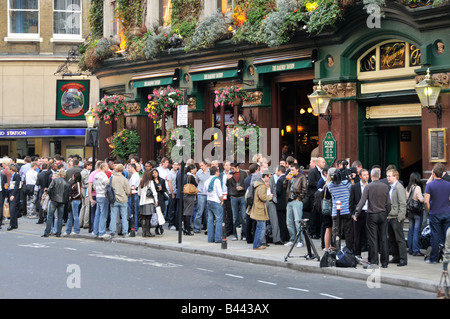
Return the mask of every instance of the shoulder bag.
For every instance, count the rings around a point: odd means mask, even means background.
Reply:
[[[415,188],[418,186],[414,186],[409,195],[409,197],[406,204],[406,209],[409,214],[414,215],[421,215],[423,211],[423,205],[420,201],[416,200],[413,200],[412,198],[414,194]]]
[[[187,182],[184,186],[183,189],[183,193],[189,195],[196,195],[198,192],[198,190],[196,186],[189,181],[191,177],[192,176],[188,176],[187,178]]]
[[[323,215],[331,215],[332,213],[332,199],[326,199],[326,195],[327,187],[325,187],[324,191],[324,195],[321,201],[321,210]]]

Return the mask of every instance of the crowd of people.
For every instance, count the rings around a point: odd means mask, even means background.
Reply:
[[[42,237],[79,235],[81,229],[87,229],[92,236],[106,239],[116,236],[134,236],[139,230],[142,237],[162,236],[165,230],[182,230],[186,237],[205,232],[208,243],[221,243],[226,236],[234,240],[244,240],[256,250],[266,249],[270,244],[303,247],[305,240],[300,233],[302,219],[308,219],[308,237],[321,240],[321,248],[325,251],[339,247],[341,238],[362,264],[361,252],[368,250],[368,267],[386,266],[391,263],[406,267],[409,255],[423,256],[419,246],[419,238],[424,218],[428,218],[431,231],[431,253],[428,262],[438,263],[439,245],[444,243],[450,220],[450,179],[443,164],[436,165],[423,191],[419,172],[411,174],[409,184],[405,187],[399,177],[398,169],[392,165],[385,168],[385,178],[379,165],[365,170],[359,161],[355,161],[349,170],[346,160],[338,160],[332,167],[328,167],[323,157],[313,157],[306,172],[291,155],[281,157],[278,167],[270,169],[268,160],[258,154],[246,170],[240,163],[203,161],[197,164],[192,160],[186,161],[185,170],[181,175],[180,164],[163,157],[159,163],[152,160],[143,163],[138,156],[132,156],[125,162],[108,159],[93,163],[76,155],[66,159],[58,155],[54,157],[24,157],[24,165],[18,165],[13,158],[2,163],[0,197],[9,204],[9,231],[18,228],[18,217],[35,218],[38,224],[46,225]],[[408,212],[407,203],[412,200],[425,204],[421,213]],[[333,207],[326,214],[322,205],[327,198]],[[408,239],[404,235],[403,222],[409,218]],[[1,210],[0,222],[7,222]],[[180,216],[178,206],[183,205]]]

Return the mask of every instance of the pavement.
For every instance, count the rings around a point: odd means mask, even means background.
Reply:
[[[423,257],[408,255],[408,265],[400,268],[395,264],[389,264],[388,268],[382,268],[374,270],[364,269],[361,264],[354,268],[345,268],[335,267],[321,268],[317,259],[307,259],[307,247],[294,247],[287,258],[290,247],[270,243],[265,250],[253,250],[252,245],[243,240],[233,241],[231,236],[227,238],[227,248],[223,249],[221,244],[207,243],[207,237],[203,231],[192,236],[182,235],[180,241],[179,232],[174,230],[169,230],[166,223],[163,235],[157,235],[153,237],[142,237],[140,228],[135,237],[128,237],[116,236],[106,240],[115,243],[138,245],[151,248],[218,257],[248,263],[260,264],[332,276],[338,276],[366,281],[369,287],[375,287],[379,284],[388,284],[435,292],[439,283],[442,272],[442,263],[434,264],[426,264]],[[23,216],[19,221],[19,228],[8,232],[40,236],[44,233],[45,224],[36,224],[37,219],[29,219]],[[85,229],[81,229],[80,235],[69,236],[73,238],[82,238],[94,240],[105,240],[96,238]],[[314,245],[321,257],[324,253],[321,248],[320,240],[313,240]],[[0,232],[7,232],[8,221],[5,220]],[[367,260],[367,251],[361,256]],[[63,225],[63,232],[67,228]]]

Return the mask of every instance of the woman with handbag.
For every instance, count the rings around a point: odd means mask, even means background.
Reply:
[[[156,213],[155,208],[158,204],[158,195],[153,182],[152,181],[152,175],[151,171],[144,171],[143,175],[140,181],[138,189],[138,194],[140,199],[139,202],[140,207],[139,216],[141,220],[142,230],[142,237],[154,237],[155,235],[151,233],[150,228],[150,224],[152,215]]]
[[[409,228],[407,241],[408,249],[409,254],[415,256],[425,256],[420,250],[419,241],[421,229],[423,218],[423,212],[422,210],[418,213],[407,210],[407,214],[409,221]],[[421,207],[423,207],[424,198],[422,192],[420,185],[420,181],[421,177],[418,172],[413,172],[410,176],[409,183],[406,189],[407,193],[407,201],[413,200],[419,202]]]
[[[186,175],[184,176],[183,189],[183,193],[184,193],[183,197],[184,207],[183,211],[184,225],[183,234],[191,236],[194,234],[191,225],[191,219],[194,215],[194,211],[196,204],[197,199],[197,195],[195,191],[198,186],[195,176],[197,169],[194,164],[189,164],[186,169]]]
[[[157,192],[157,201],[161,210],[162,213],[166,212],[165,211],[165,201],[168,200],[168,196],[166,197],[167,192],[165,180],[160,178],[158,169],[153,169],[151,170],[152,176],[152,181],[154,184],[155,188]],[[162,235],[164,231],[163,226],[164,225],[160,225],[156,226],[155,231],[156,235]]]

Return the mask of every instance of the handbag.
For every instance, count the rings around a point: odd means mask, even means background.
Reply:
[[[148,184],[147,192],[146,193],[146,197],[148,198],[152,198],[154,199],[153,193],[151,189],[150,184]]]
[[[3,217],[6,218],[10,218],[10,214],[9,203],[4,203],[3,210]]]
[[[184,185],[183,189],[183,193],[187,195],[195,195],[199,192],[196,186],[193,184],[189,182],[189,178],[187,178],[187,183]]]
[[[159,225],[158,222],[158,215],[154,213],[153,213],[151,217],[150,224],[151,227],[155,227]]]
[[[418,186],[414,186],[414,187],[409,195],[409,197],[406,204],[406,208],[407,212],[413,215],[421,215],[423,211],[423,205],[420,201],[414,200],[412,199],[415,189]]]
[[[162,207],[158,206],[156,208],[156,214],[158,218],[158,224],[160,225],[164,225],[165,223],[166,222],[161,210],[161,208]]]
[[[323,215],[332,215],[332,200],[330,199],[326,199],[326,194],[327,188],[325,188],[324,193],[324,195],[321,201],[321,210]]]
[[[43,211],[46,212],[48,211],[49,203],[50,201],[50,197],[48,193],[44,192],[43,197],[42,195],[41,206]]]
[[[116,198],[114,190],[112,186],[112,182],[113,176],[111,176],[110,179],[109,183],[105,188],[105,195],[110,204],[112,204],[115,202]]]

